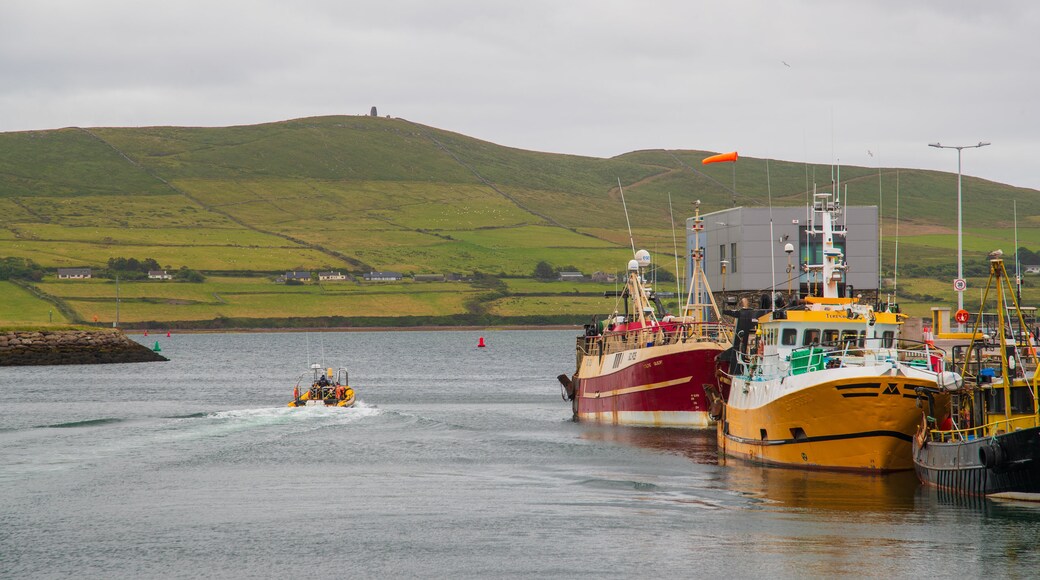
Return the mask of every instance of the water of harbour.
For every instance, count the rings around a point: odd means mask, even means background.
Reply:
[[[157,339],[170,362],[115,365],[0,368],[0,578],[271,578],[728,577],[1035,577],[1040,569],[1040,505],[945,499],[918,485],[912,473],[877,477],[771,469],[718,460],[714,431],[607,427],[573,422],[554,376],[574,371],[572,331],[416,332],[201,334],[136,337],[150,347]],[[309,364],[324,359],[326,366],[348,366],[360,403],[354,409],[287,408],[293,383]],[[489,346],[475,348],[481,335]]]

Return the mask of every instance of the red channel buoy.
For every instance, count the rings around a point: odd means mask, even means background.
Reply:
[[[483,348],[487,345],[485,345],[484,337],[480,337],[477,345],[479,348]]]
[[[144,336],[148,337],[146,336],[148,336],[148,332],[146,329],[144,332]]]
[[[171,335],[170,331],[168,331],[166,335],[168,337],[172,336]]]

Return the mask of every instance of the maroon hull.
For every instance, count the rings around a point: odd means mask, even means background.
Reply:
[[[718,389],[715,358],[722,350],[721,345],[709,343],[697,343],[674,348],[647,348],[606,355],[601,363],[604,370],[614,367],[614,360],[631,359],[629,364],[611,372],[579,373],[577,385],[576,416],[580,419],[625,424],[681,426],[708,426],[712,421],[707,417],[711,401],[705,394],[705,385]]]

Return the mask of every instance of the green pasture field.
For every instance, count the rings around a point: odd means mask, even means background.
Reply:
[[[343,230],[334,230],[322,232],[296,233],[291,235],[317,243],[329,248],[368,262],[372,261],[366,257],[370,252],[393,251],[428,248],[447,244],[449,241],[430,234],[407,230],[386,230],[362,231],[344,228]]]
[[[221,247],[217,249],[203,246],[122,246],[102,244],[15,240],[0,240],[0,256],[28,257],[46,268],[88,266],[103,267],[111,257],[128,257],[151,258],[164,266],[168,265],[175,269],[185,265],[193,270],[245,271],[274,271],[312,268],[318,269],[336,260],[316,250],[298,248]]]
[[[621,249],[587,249],[525,248],[491,249],[478,244],[458,241],[420,248],[401,247],[397,248],[384,247],[366,251],[358,257],[379,270],[422,273],[458,271],[460,266],[464,264],[467,270],[480,271],[496,274],[501,272],[510,275],[530,275],[539,261],[544,261],[561,266],[573,266],[584,272],[598,271],[605,264],[626,263],[629,251]]]
[[[264,277],[238,277],[223,276],[207,278],[206,282],[198,283],[167,281],[149,281],[119,282],[119,293],[121,298],[132,299],[146,298],[153,299],[210,302],[220,302],[213,294],[222,297],[240,295],[325,295],[329,296],[429,294],[448,293],[465,293],[477,291],[469,284],[461,282],[415,283],[408,281],[393,283],[368,282],[356,283],[349,281],[297,284],[281,284]],[[42,291],[59,298],[78,299],[115,299],[116,285],[114,280],[99,279],[75,280],[60,280],[51,277],[35,285]]]
[[[249,223],[262,224],[280,231],[285,224],[300,223],[306,232],[320,225],[333,229],[365,229],[366,221],[384,227],[389,224],[405,229],[428,230],[497,227],[536,223],[542,220],[521,209],[488,187],[472,184],[336,182],[313,180],[291,180],[273,179],[264,181],[236,182],[230,185],[224,182],[192,181],[178,182],[181,187],[206,203]]]
[[[636,250],[644,249],[652,253],[652,257],[660,254],[662,259],[672,259],[676,248],[680,256],[685,255],[686,241],[684,230],[685,225],[683,221],[677,220],[674,241],[669,226],[662,230],[634,229],[630,240],[627,229],[593,228],[579,228],[579,232],[584,233],[626,248],[631,255],[631,245],[634,240]]]
[[[22,288],[8,281],[0,281],[0,323],[7,325],[16,325],[27,324],[31,325],[64,324],[68,323],[67,319],[51,304],[34,296]]]
[[[169,179],[202,178],[237,179],[271,176],[308,176],[317,178],[389,181],[421,181],[471,183],[478,181],[471,172],[457,163],[421,132],[428,131],[441,135],[452,134],[398,119],[363,116],[329,116],[219,129],[188,127],[106,128],[94,129],[95,133],[136,160]]]
[[[174,228],[186,227],[197,228],[235,228],[240,227],[224,216],[208,211],[180,194],[163,195],[87,195],[68,197],[27,197],[18,199],[38,217],[36,221],[45,221],[66,226],[93,227],[143,227],[148,226]]]
[[[511,278],[503,280],[509,292],[513,294],[541,294],[545,293],[558,294],[601,294],[606,291],[622,290],[624,286],[623,280],[617,284],[611,283],[576,282],[570,281],[541,281],[530,278]]]
[[[1013,262],[1015,235],[1014,228],[995,228],[979,229],[973,228],[964,230],[962,236],[962,244],[965,252],[976,252],[986,254],[997,249],[1002,249],[1005,253],[1005,259],[1010,255]],[[900,238],[900,249],[906,243],[947,250],[955,254],[957,246],[957,236],[954,232],[950,234],[939,234],[904,236]],[[1040,229],[1019,227],[1018,232],[1018,246],[1034,248],[1040,246]]]
[[[494,300],[489,306],[488,310],[491,314],[503,316],[565,315],[605,316],[614,310],[614,301],[598,297],[576,296],[510,296]]]
[[[451,237],[492,249],[535,248],[564,248],[617,249],[616,245],[598,238],[578,234],[562,228],[545,226],[516,227],[474,230],[467,231],[455,230],[447,232]]]
[[[463,314],[465,310],[464,302],[472,292],[448,292],[379,293],[337,294],[304,293],[296,294],[282,293],[262,294],[258,293],[220,294],[225,302],[179,303],[172,301],[158,303],[130,300],[120,301],[120,321],[127,323],[154,321],[208,320],[220,317],[275,318],[343,316],[387,317],[406,316]],[[72,299],[66,302],[84,319],[90,321],[96,314],[102,323],[110,323],[115,317],[115,299],[101,301]]]
[[[357,284],[350,282],[321,283],[320,288],[321,293],[329,295],[350,294],[385,294],[389,295],[419,293],[453,293],[481,291],[467,282],[412,282],[409,278],[398,282],[370,282],[362,281]]]
[[[414,201],[392,209],[371,211],[370,214],[420,229],[441,230],[454,230],[460,228],[480,228],[510,226],[542,222],[543,220],[519,209],[515,205],[488,188],[479,193],[467,198],[432,200],[420,203]]]
[[[219,299],[215,295],[265,293],[263,294],[306,294],[315,292],[314,288],[304,285],[290,285],[278,284],[268,281],[264,285],[236,282],[213,282],[209,280],[202,283],[194,283],[167,281],[119,282],[119,297],[128,299],[145,298],[153,299],[210,302],[218,303]],[[38,283],[37,287],[48,294],[66,299],[87,298],[96,298],[115,299],[116,287],[114,280],[93,280],[79,280],[44,282]]]
[[[0,197],[0,225],[6,226],[11,223],[26,221],[36,221],[40,219],[16,203],[11,199]]]
[[[127,196],[153,195],[169,192],[169,188],[161,182],[127,161],[117,151],[92,136],[87,129],[67,128],[54,130],[0,133],[0,197],[78,196],[102,192]]]
[[[156,228],[134,227],[123,228],[105,227],[75,227],[53,224],[31,223],[33,224],[17,223],[10,225],[11,230],[18,232],[23,239],[47,241],[67,241],[93,243],[118,244],[132,246],[138,245],[181,246],[243,246],[299,248],[300,245],[280,237],[241,228]],[[133,251],[130,247],[125,251]]]

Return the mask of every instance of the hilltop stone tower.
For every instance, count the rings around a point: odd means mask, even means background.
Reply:
[[[370,116],[375,117],[377,117],[378,116],[377,111],[377,107],[375,106],[373,106],[371,107]]]

